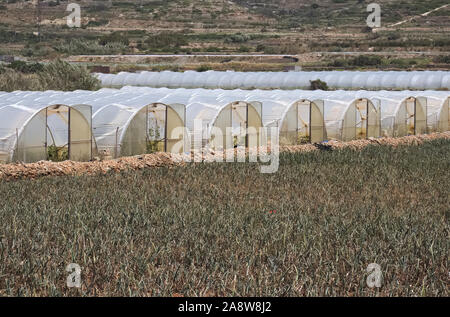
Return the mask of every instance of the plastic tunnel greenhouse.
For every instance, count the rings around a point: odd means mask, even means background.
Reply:
[[[276,101],[287,102],[290,106],[285,108],[279,124],[280,144],[297,144],[300,140],[312,142],[320,142],[327,139],[336,139],[345,141],[355,139],[373,137],[378,137],[380,134],[380,110],[376,105],[366,98],[358,98],[340,91],[331,92],[317,91],[305,91],[296,90],[292,91],[277,91],[271,94],[270,99],[272,103]],[[263,117],[267,117],[272,113],[280,113],[281,109],[274,111],[272,105],[267,106],[263,101]]]
[[[413,96],[417,98],[421,97],[421,98],[426,100],[427,120],[427,126],[428,132],[444,132],[449,130],[450,126],[450,116],[449,112],[450,98],[450,93],[442,91],[427,91],[423,92],[411,91],[405,91],[400,93],[407,96]]]
[[[427,97],[417,97],[412,94],[391,92],[367,92],[365,91],[356,93],[357,96],[368,98],[374,102],[380,104],[381,112],[381,122],[382,136],[393,137],[397,137],[409,135],[427,133]]]
[[[91,106],[81,104],[61,104],[17,102],[9,105],[0,105],[0,162],[5,163],[14,161],[31,162],[50,159],[57,160],[69,159],[79,161],[89,161],[92,157]]]
[[[49,91],[41,92],[19,91],[8,93],[0,92],[0,162],[22,161],[31,162],[48,159],[55,160],[70,159],[80,161],[86,161],[97,155],[106,158],[144,154],[159,151],[178,153],[190,151],[195,145],[210,146],[215,149],[243,146],[264,145],[266,135],[261,133],[260,127],[276,127],[281,146],[309,142],[313,143],[333,139],[346,141],[361,138],[385,136],[397,136],[449,130],[450,124],[449,101],[450,95],[449,91],[341,91],[281,90],[237,90],[133,87],[127,86],[120,89],[103,88],[98,91],[79,91],[67,92]]]
[[[161,90],[157,93],[149,95],[109,89],[103,89],[96,92],[87,91],[63,92],[29,92],[13,93],[0,104],[6,110],[12,107],[20,107],[23,103],[37,105],[62,104],[70,102],[89,104],[92,109],[92,128],[89,133],[94,136],[92,150],[96,154],[106,157],[114,157],[144,154],[150,151],[174,151],[173,147],[180,141],[179,153],[184,151],[185,113],[185,106],[176,104],[168,105],[158,102],[158,98],[168,95]],[[11,160],[29,161],[35,161],[39,159],[46,159],[43,155],[31,158],[28,154],[28,159],[24,160],[22,156],[11,158]],[[10,129],[6,129],[9,135],[8,140],[2,142],[10,144],[12,135]],[[177,127],[179,127],[176,137],[168,138]],[[15,128],[19,123],[11,123]],[[87,116],[91,120],[91,111]],[[70,159],[75,159],[73,155],[69,155]],[[57,133],[56,140],[61,139]],[[18,148],[22,148],[19,143]]]
[[[403,90],[408,89],[416,90],[437,89],[450,89],[450,71],[332,71],[310,72],[250,72],[216,71],[197,72],[193,71],[179,72],[164,71],[160,72],[152,72],[144,71],[139,73],[131,73],[123,72],[116,74],[107,74],[97,73],[103,87],[113,87],[118,88],[128,85],[137,86],[179,88],[242,89],[309,89],[311,81],[318,79],[327,83],[329,87],[339,89],[366,89],[370,90],[389,89]]]
[[[264,127],[276,127],[278,130],[280,145],[293,145],[310,142],[323,142],[326,138],[326,132],[323,113],[323,101],[314,101],[299,97],[287,95],[282,91],[277,90],[272,92],[259,90],[248,92],[241,90],[238,92],[246,101],[256,100],[262,104],[262,119]],[[268,136],[270,138],[270,130],[267,130]]]

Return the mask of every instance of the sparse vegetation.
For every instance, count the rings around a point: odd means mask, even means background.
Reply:
[[[18,1],[14,4],[0,2],[7,8],[0,11],[0,41],[4,54],[25,56],[33,60],[52,59],[69,55],[94,54],[98,55],[113,54],[139,54],[170,53],[179,54],[204,53],[242,54],[253,53],[278,54],[305,54],[298,63],[306,70],[357,69],[376,69],[380,67],[390,69],[448,69],[448,63],[437,62],[431,52],[449,52],[450,41],[446,33],[449,8],[434,12],[426,17],[417,17],[399,27],[389,28],[389,24],[417,15],[446,4],[446,0],[415,1],[411,0],[398,1],[384,0],[380,3],[383,9],[383,29],[374,32],[366,26],[367,1],[345,0],[325,0],[318,3],[313,0],[266,1],[262,3],[239,0],[230,1],[214,0],[197,2],[190,0],[152,1],[81,1],[83,13],[82,27],[76,30],[68,28],[64,22],[66,2],[43,1],[42,20],[38,35],[35,20],[36,13],[31,1]],[[309,56],[310,52],[363,52],[365,56],[350,62],[343,56]],[[235,70],[263,70],[261,66],[236,65],[244,68],[231,68]],[[395,53],[390,57],[368,57],[371,52]],[[171,68],[156,62],[148,66],[147,70]],[[180,70],[195,69],[201,65],[187,66],[179,65]],[[270,70],[283,70],[286,65],[271,65]],[[13,20],[10,16],[24,16],[22,20]],[[408,51],[424,52],[424,56],[412,54]],[[316,35],[318,31],[322,34],[319,39]],[[223,69],[232,65],[222,65]]]
[[[100,88],[100,81],[92,75],[85,67],[81,67],[58,60],[54,62],[46,64],[28,64],[20,62],[15,62],[10,64],[6,67],[0,68],[0,91],[29,90],[55,90],[68,91],[80,89],[87,90],[95,90]]]
[[[418,146],[402,146],[396,149],[384,146],[371,146],[359,152],[350,149],[289,154],[282,154],[278,173],[268,175],[259,173],[256,165],[239,163],[203,164],[172,168],[158,168],[88,177],[47,177],[34,180],[0,181],[0,221],[1,225],[0,248],[0,294],[6,296],[80,296],[170,296],[177,294],[188,296],[345,296],[448,296],[448,258],[450,141],[437,140]],[[379,290],[366,287],[367,265],[376,262],[382,267],[383,285]],[[67,276],[65,268],[68,263],[78,263],[81,267],[81,289],[69,289],[64,286]]]

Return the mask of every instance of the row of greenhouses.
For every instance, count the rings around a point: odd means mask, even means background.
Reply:
[[[405,90],[450,89],[450,71],[330,71],[308,72],[249,72],[217,71],[195,72],[197,71],[175,72],[170,71],[156,72],[143,71],[138,73],[121,72],[117,74],[96,74],[100,80],[103,87],[120,88],[128,85],[133,86],[180,88],[236,89],[309,89],[311,81],[320,80],[326,83],[330,88],[339,89],[354,89],[377,90],[384,89]]]
[[[195,145],[210,146],[217,150],[240,146],[249,146],[255,138],[260,146],[271,138],[270,131],[277,131],[280,145],[291,145],[321,142],[334,139],[346,141],[350,140],[448,131],[450,124],[449,104],[450,93],[445,91],[346,91],[264,90],[180,89],[136,87],[127,86],[120,89],[103,88],[97,91],[84,91],[62,92],[56,91],[34,92],[28,91],[0,92],[0,162],[35,162],[41,160],[58,161],[68,159],[80,161],[90,161],[93,157],[114,158],[162,151],[174,153],[189,152]],[[275,129],[260,129],[264,127]]]

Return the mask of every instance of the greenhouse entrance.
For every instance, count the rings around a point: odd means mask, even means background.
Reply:
[[[320,143],[326,138],[325,133],[323,110],[323,102],[319,100],[313,102],[305,99],[299,101],[292,105],[290,109],[286,113],[282,121],[280,132],[280,144],[287,145],[296,145],[308,143]]]
[[[411,97],[404,100],[400,107],[399,111],[400,123],[397,128],[397,132],[398,136],[411,135],[426,133],[426,113],[424,109],[426,108],[426,98],[417,98]]]
[[[234,147],[242,146],[244,147],[248,147],[248,138],[247,134],[248,126],[248,108],[246,103],[237,103],[232,105],[231,120],[233,143]]]
[[[226,149],[230,147],[251,147],[260,146],[260,129],[262,126],[261,112],[262,114],[262,104],[259,102],[243,102],[237,101],[227,105],[221,109],[214,121],[213,127],[220,129],[222,136],[222,141],[218,140],[212,129],[209,133],[209,141],[214,149]],[[229,133],[231,127],[231,136]]]
[[[121,156],[129,156],[154,153],[159,152],[182,153],[184,150],[184,127],[185,107],[182,105],[167,105],[160,103],[155,103],[146,106],[139,110],[125,127],[122,140],[116,142],[120,145],[120,153],[116,152],[116,157]]]
[[[372,137],[379,137],[381,132],[380,129],[380,108],[377,109],[373,103],[369,99],[364,98],[358,99],[351,103],[347,110],[343,121],[342,134],[342,141],[348,141],[358,139],[366,139]]]
[[[184,128],[185,106],[176,104],[169,106],[159,103],[148,105],[147,108],[147,132],[146,145],[147,153],[159,152],[182,153],[184,152],[184,140],[185,129]],[[176,148],[181,142],[183,145]],[[182,130],[182,133],[177,132]]]
[[[356,104],[356,139],[366,139],[368,135],[368,126],[367,122],[369,109],[369,102],[366,98],[365,100],[358,100]]]
[[[297,144],[311,143],[311,102],[307,101],[304,101],[297,104],[297,117],[296,115],[297,123]]]
[[[307,100],[302,100],[296,104],[296,108],[297,116],[296,114],[297,127],[296,144],[311,143],[316,143],[321,142],[325,139],[324,127],[323,110],[323,106],[320,101],[314,102]]]
[[[52,105],[37,111],[24,125],[22,129],[16,129],[16,140],[14,152],[12,160],[28,163],[35,162],[41,160],[62,161],[70,159],[76,161],[88,161],[92,159],[92,141],[91,118],[91,107],[87,105],[77,105],[73,106],[59,105]]]
[[[47,159],[55,162],[67,160],[82,161],[88,161],[92,159],[92,149],[91,114],[91,107],[86,105],[67,106],[63,105],[53,105],[46,108],[46,147]]]

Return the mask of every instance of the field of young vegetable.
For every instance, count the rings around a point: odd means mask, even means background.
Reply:
[[[438,139],[415,146],[397,146],[371,145],[358,151],[348,148],[300,153],[281,153],[279,172],[272,174],[261,174],[256,164],[232,163],[194,164],[190,166],[163,167],[93,176],[77,176],[44,177],[32,180],[0,181],[0,296],[44,296],[72,295],[77,296],[319,296],[449,296],[449,287],[450,139]],[[380,265],[383,278],[381,288],[367,287],[367,267],[372,262]],[[81,288],[68,288],[66,267],[70,262],[81,265]]]

